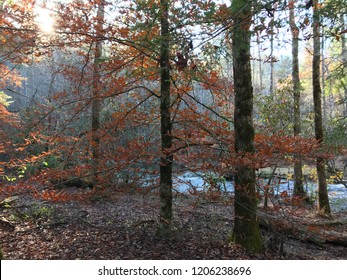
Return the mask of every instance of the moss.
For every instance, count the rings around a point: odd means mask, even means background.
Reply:
[[[254,145],[253,105],[253,94],[250,55],[250,37],[251,39],[250,29],[252,14],[251,5],[245,0],[236,0],[232,2],[233,20],[237,23],[232,34],[232,47],[234,75],[235,109],[234,114],[235,134],[235,152],[243,154],[253,154],[255,150]],[[232,241],[240,245],[250,252],[259,252],[263,250],[263,244],[257,219],[256,212],[257,203],[255,189],[255,171],[253,166],[237,165],[235,168],[235,220]]]
[[[249,252],[254,253],[259,253],[263,251],[264,250],[264,246],[261,234],[260,235],[259,227],[257,223],[253,223],[249,225],[240,226],[238,226],[244,229],[241,235],[238,231],[236,234],[235,231],[231,236],[228,241],[232,243],[235,243],[240,245]]]

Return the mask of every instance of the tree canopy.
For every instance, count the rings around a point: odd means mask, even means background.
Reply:
[[[276,212],[281,205],[304,206],[318,200],[319,214],[331,217],[328,192],[329,179],[346,187],[346,153],[347,97],[346,72],[347,60],[345,12],[347,1],[260,1],[238,0],[229,1],[107,0],[76,1],[0,0],[0,189],[1,199],[20,193],[29,193],[36,198],[56,203],[73,200],[83,201],[100,196],[112,197],[112,192],[145,194],[145,199],[158,196],[158,220],[155,224],[157,238],[171,239],[175,231],[176,200],[178,196],[222,202],[233,207],[233,227],[227,240],[239,244],[248,251],[259,253],[267,248],[260,230],[258,214],[259,208],[272,207]],[[289,186],[293,175],[295,188],[276,193],[275,178],[279,177],[278,189],[283,175],[276,172],[282,168],[290,169],[285,176]],[[184,179],[188,173],[203,179],[201,188]],[[308,181],[318,185],[318,199],[308,189]],[[69,191],[69,187],[81,187],[83,191],[76,193]],[[226,180],[231,180],[232,192],[226,191]],[[186,191],[179,190],[182,184],[190,186]],[[314,175],[305,171],[307,165]]]

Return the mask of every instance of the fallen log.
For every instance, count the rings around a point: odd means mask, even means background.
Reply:
[[[294,219],[290,219],[289,216],[282,215],[276,214],[277,215],[270,214],[262,211],[258,211],[258,217],[260,226],[267,229],[283,234],[291,236],[296,239],[306,242],[310,242],[316,244],[321,245],[325,243],[329,243],[333,244],[347,247],[347,231],[340,232],[333,230],[331,230],[326,227],[322,227],[313,223],[309,224],[304,224]]]

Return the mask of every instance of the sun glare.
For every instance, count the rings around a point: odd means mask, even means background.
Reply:
[[[38,7],[40,8],[36,8],[35,11],[36,16],[35,21],[38,26],[43,33],[45,33],[50,34],[54,32],[55,19],[54,18],[50,13],[51,12],[47,9],[43,8]]]

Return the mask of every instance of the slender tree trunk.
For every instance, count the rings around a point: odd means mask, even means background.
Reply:
[[[95,50],[93,66],[93,86],[92,99],[93,97],[92,106],[92,155],[93,177],[93,186],[96,187],[99,182],[99,178],[98,174],[100,165],[100,138],[99,134],[100,126],[100,120],[101,100],[100,96],[101,88],[100,58],[102,57],[102,50],[103,52],[102,42],[100,38],[102,31],[104,19],[104,14],[105,4],[104,0],[101,0],[98,7],[97,14],[97,21],[95,33],[96,37],[95,42]]]
[[[172,148],[172,123],[170,111],[170,76],[169,53],[170,44],[169,23],[169,0],[160,0],[161,12],[161,35],[160,58],[160,74],[161,92],[160,105],[161,127],[162,154],[160,166],[160,219],[158,231],[158,235],[164,237],[169,235],[171,230],[172,210],[172,165],[173,161]]]
[[[270,86],[269,91],[270,95],[273,95],[274,91],[274,58],[273,54],[274,48],[274,19],[272,19],[271,31],[270,38]]]
[[[325,37],[322,33],[321,40],[321,79],[322,93],[322,97],[323,105],[322,103],[323,109],[323,127],[326,127],[326,123],[328,116],[328,110],[329,102],[327,102],[327,98],[325,92],[325,73],[326,69],[325,60]]]
[[[234,17],[234,28],[232,36],[232,47],[234,80],[235,102],[234,122],[235,126],[235,151],[240,155],[252,154],[255,150],[254,145],[253,104],[253,92],[251,74],[250,51],[250,27],[252,15],[251,8],[249,1],[243,0],[234,0],[232,3],[232,9]],[[256,213],[257,209],[255,182],[255,171],[252,166],[238,165],[235,169],[235,220],[232,238],[234,242],[253,252],[260,252],[263,248],[263,244]]]
[[[263,63],[262,61],[260,48],[260,44],[258,42],[258,59],[259,75],[260,91],[261,93],[263,89],[263,76],[262,63]]]
[[[347,53],[346,38],[346,34],[344,33],[342,34],[341,35],[341,49],[342,61],[345,68],[347,65]],[[344,100],[345,104],[344,109],[344,117],[347,117],[347,87],[345,84],[344,89]],[[341,18],[343,25],[343,30],[347,29],[346,28],[344,13],[341,17]]]
[[[314,112],[315,112],[315,136],[320,145],[322,145],[324,140],[323,126],[322,113],[322,95],[320,81],[320,23],[319,10],[318,0],[314,0],[313,3],[313,70],[312,78],[313,86]],[[331,215],[329,200],[328,196],[325,166],[326,162],[325,158],[321,156],[317,156],[316,161],[318,180],[318,205],[320,214],[327,216]]]
[[[300,103],[300,87],[299,64],[299,29],[296,25],[295,18],[295,4],[294,0],[289,1],[289,7],[290,25],[292,36],[292,76],[294,99],[294,137],[299,136],[301,132],[301,126]],[[304,197],[306,194],[304,190],[303,184],[302,161],[299,155],[294,156],[295,161],[294,166],[294,195]]]

